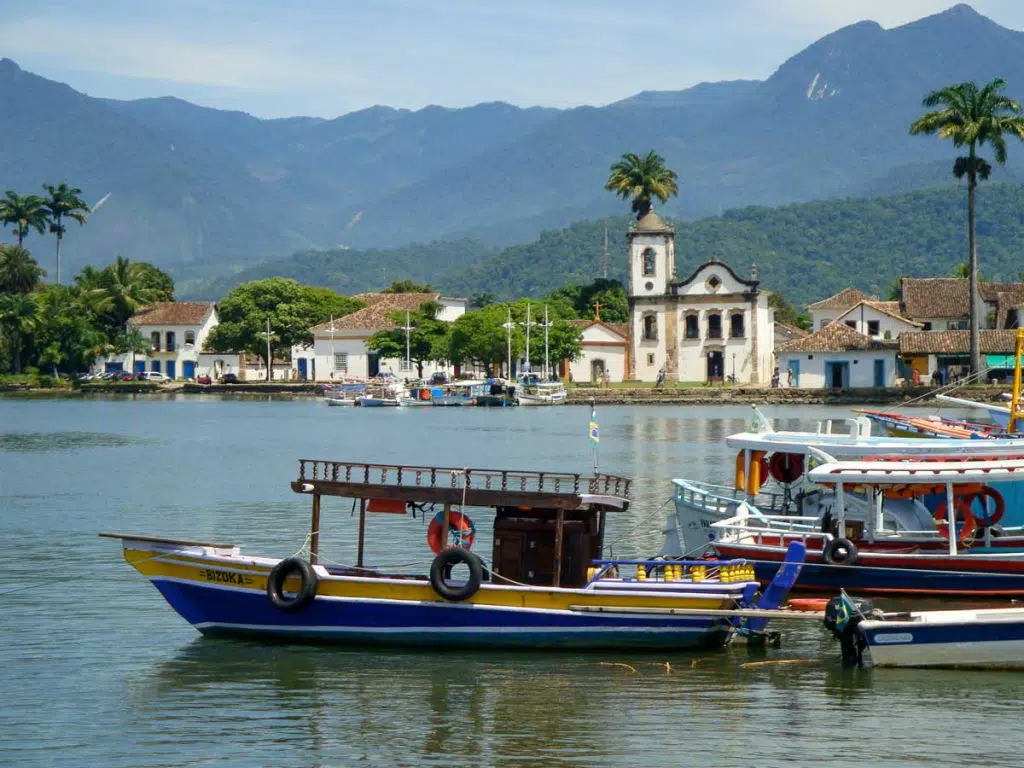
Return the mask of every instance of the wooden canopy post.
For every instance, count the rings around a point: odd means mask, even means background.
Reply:
[[[447,549],[450,530],[451,503],[445,503],[443,511],[444,517],[442,529],[442,535],[440,545],[442,550]]]
[[[310,534],[310,564],[314,565],[318,563],[319,540],[320,532],[321,494],[313,494]]]
[[[598,539],[600,551],[599,555],[602,559],[604,556],[604,543],[607,511],[602,508],[598,513]]]
[[[564,520],[564,510],[560,509],[557,512],[555,532],[554,557],[554,564],[553,587],[560,587],[563,542]]]
[[[364,564],[365,526],[366,516],[366,508],[367,502],[365,498],[360,498],[360,512],[358,532],[357,559],[356,567],[362,568]]]

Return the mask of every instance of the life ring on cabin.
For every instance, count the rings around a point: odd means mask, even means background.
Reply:
[[[971,511],[980,527],[989,527],[997,525],[1004,516],[1006,507],[1005,499],[999,491],[993,488],[984,485],[979,491],[970,497]],[[973,504],[976,500],[980,500],[984,514],[977,514],[973,508]],[[995,508],[991,516],[987,516],[988,510],[987,498],[993,499]]]
[[[271,604],[277,609],[287,612],[297,612],[308,606],[315,598],[318,587],[318,577],[311,564],[297,556],[280,561],[273,567],[268,576],[266,591]],[[298,589],[292,596],[285,595],[284,586],[287,579],[294,574],[298,575],[300,584]]]
[[[954,499],[954,508],[958,522],[962,521],[962,526],[957,534],[958,543],[965,543],[973,540],[977,531],[977,521],[971,508],[971,501],[973,497],[958,494]],[[944,499],[937,506],[933,515],[933,520],[940,535],[947,540],[950,536],[947,511],[947,503]]]
[[[453,547],[445,550],[435,557],[430,568],[430,583],[439,596],[449,601],[456,602],[465,600],[474,595],[480,588],[483,577],[483,564],[479,557],[465,549],[457,547]],[[469,570],[469,578],[464,584],[457,586],[450,585],[452,568],[460,564],[466,565]]]
[[[775,453],[770,457],[768,468],[771,475],[776,481],[785,484],[791,483],[798,479],[804,472],[804,458],[802,454],[780,453]]]
[[[824,545],[822,552],[822,558],[825,563],[829,565],[852,565],[857,562],[859,555],[858,549],[854,543],[848,539],[841,537],[831,539]]]
[[[430,388],[421,388],[418,393],[420,401],[430,401],[432,398],[432,394]]]
[[[472,521],[468,516],[458,511],[449,511],[449,534],[455,533],[457,547],[466,550],[471,548],[475,539],[475,527]],[[435,554],[440,554],[444,550],[448,548],[442,538],[443,534],[445,513],[441,510],[432,520],[428,527],[427,536],[427,541],[430,548]]]

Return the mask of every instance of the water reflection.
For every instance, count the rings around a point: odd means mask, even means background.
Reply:
[[[149,441],[109,433],[69,431],[71,432],[40,432],[0,433],[0,451],[28,453],[48,453],[110,447],[123,447],[143,444]]]

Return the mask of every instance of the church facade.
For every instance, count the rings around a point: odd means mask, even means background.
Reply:
[[[713,259],[700,265],[685,280],[677,277],[675,267],[675,234],[673,228],[652,211],[636,222],[627,235],[629,262],[628,290],[630,311],[629,341],[626,378],[642,381],[655,381],[663,368],[668,381],[713,383],[731,381],[741,384],[769,384],[775,364],[774,355],[773,311],[768,305],[768,294],[760,291],[755,267],[749,280],[739,277],[727,264]]]

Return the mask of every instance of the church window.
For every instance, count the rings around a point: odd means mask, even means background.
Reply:
[[[647,355],[647,364],[652,367],[655,363],[655,356],[652,352]]]
[[[698,316],[695,314],[689,314],[685,316],[685,339],[695,339],[699,338],[699,327]]]
[[[730,338],[740,339],[745,337],[745,331],[744,314],[741,312],[737,312],[730,315]]]
[[[720,313],[712,313],[708,315],[707,322],[708,326],[707,337],[710,339],[722,339],[722,319]]]
[[[644,340],[655,341],[658,337],[658,332],[657,316],[651,312],[643,316],[643,336]]]
[[[654,249],[649,247],[643,251],[643,276],[654,276],[656,273],[656,253]]]
[[[712,274],[711,276],[707,278],[705,285],[712,292],[717,291],[721,286],[721,279],[716,275]]]

